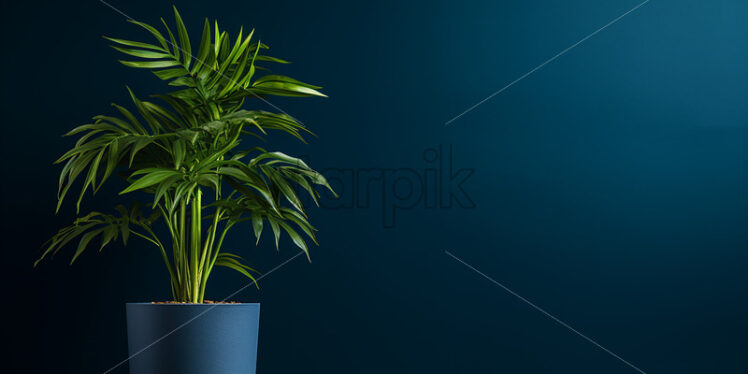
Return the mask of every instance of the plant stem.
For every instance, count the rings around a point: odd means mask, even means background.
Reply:
[[[186,203],[181,200],[180,206],[179,251],[178,255],[180,259],[181,266],[183,267],[182,271],[184,275],[183,283],[179,286],[182,293],[179,301],[188,301],[189,293],[190,276],[186,252]]]
[[[195,193],[192,203],[192,216],[191,222],[192,230],[191,234],[192,244],[191,256],[192,276],[192,303],[201,303],[199,292],[201,280],[198,267],[199,265],[199,253],[202,242],[201,239],[201,207],[202,209],[201,199],[202,191],[198,188]]]
[[[181,271],[179,267],[179,260],[177,256],[177,242],[178,238],[175,229],[174,225],[176,222],[175,216],[168,214],[162,205],[158,203],[158,208],[166,224],[170,234],[173,239],[172,242],[172,255],[173,255],[171,267],[173,269],[172,274],[172,294],[175,301],[178,299],[178,293],[177,291],[181,282]]]

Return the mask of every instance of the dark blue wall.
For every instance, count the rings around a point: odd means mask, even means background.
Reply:
[[[323,86],[330,99],[273,99],[274,103],[310,125],[320,136],[305,147],[280,138],[270,146],[310,158],[312,165],[338,177],[370,167],[385,173],[385,184],[370,183],[369,207],[331,203],[310,213],[320,232],[321,246],[314,249],[312,264],[298,259],[262,280],[260,291],[249,289],[235,299],[262,302],[259,373],[491,373],[632,373],[636,371],[444,254],[451,252],[648,373],[748,373],[748,194],[748,3],[741,1],[654,0],[446,127],[446,121],[636,5],[640,1],[385,1],[381,2],[237,1],[177,1],[188,25],[197,33],[203,16],[217,19],[232,30],[251,25],[277,56],[294,61],[278,71]],[[110,112],[109,102],[126,102],[125,83],[142,96],[165,89],[151,74],[122,67],[100,35],[145,38],[124,17],[97,1],[2,3],[2,259],[6,309],[13,310],[4,327],[15,347],[12,372],[100,373],[126,357],[124,302],[168,299],[167,277],[156,252],[140,242],[86,254],[70,268],[68,252],[34,270],[30,267],[43,241],[73,218],[71,204],[58,216],[53,215],[58,168],[50,163],[73,144],[59,135],[96,114]],[[440,151],[443,172],[463,170],[465,198],[449,207],[448,182],[442,181],[442,200],[434,206],[429,181],[424,193],[405,198],[417,175],[430,179],[435,151]],[[297,253],[287,241],[278,254],[267,240],[255,249],[248,229],[236,231],[228,244],[265,271]],[[111,4],[137,19],[157,24],[159,15],[171,19],[169,2],[111,0]],[[208,287],[209,298],[221,299],[245,283],[242,278],[220,272]],[[117,200],[118,181],[84,204],[84,210],[104,209]],[[338,186],[350,195],[354,183],[339,177]]]

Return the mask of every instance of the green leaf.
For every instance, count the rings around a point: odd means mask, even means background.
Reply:
[[[120,226],[120,228],[122,236],[123,244],[126,245],[127,245],[128,239],[129,239],[130,229],[129,225],[122,223]]]
[[[131,149],[129,161],[129,166],[132,166],[132,164],[136,154],[145,147],[149,145],[153,140],[149,137],[139,137],[135,142],[132,147]]]
[[[153,59],[164,58],[171,57],[171,55],[167,53],[159,52],[150,50],[136,49],[129,49],[112,46],[112,48],[126,54],[137,57]]]
[[[176,67],[176,68],[160,70],[152,71],[156,76],[163,80],[167,80],[179,77],[184,77],[190,75],[188,71],[182,67]]]
[[[180,65],[179,61],[169,60],[147,61],[131,61],[119,60],[119,62],[126,66],[130,67],[139,68],[150,68],[148,69],[170,67]]]
[[[212,47],[211,42],[211,31],[209,22],[207,17],[204,22],[204,26],[201,40],[197,56],[198,65],[202,65],[207,58],[210,51]]]
[[[103,38],[110,41],[123,45],[131,47],[134,47],[146,49],[150,49],[155,51],[159,51],[164,53],[169,52],[165,49],[151,44],[145,43],[126,40],[107,37],[105,35]]]
[[[103,231],[104,231],[104,227],[87,233],[82,237],[79,243],[78,247],[70,262],[71,266],[74,262],[85,249],[90,241],[97,235]]]
[[[127,89],[133,102],[138,110],[140,114],[147,122],[151,129],[152,133],[157,134],[164,130],[164,127],[157,121],[136,96],[132,90],[128,86]]]
[[[284,162],[299,167],[306,169],[310,169],[308,165],[302,160],[298,158],[293,157],[281,152],[266,152],[249,161],[251,164],[255,164],[262,160],[269,159],[274,159],[267,164],[273,164],[279,162]]]
[[[99,252],[101,252],[105,246],[111,242],[111,240],[116,239],[118,235],[118,231],[119,232],[115,226],[109,226],[104,229],[104,233],[102,237],[101,243],[99,248]]]
[[[318,245],[315,234],[314,233],[315,229],[309,223],[305,217],[298,212],[292,210],[284,207],[280,209],[285,213],[285,218],[293,222],[302,229],[313,242]]]
[[[34,264],[36,267],[42,259],[57,252],[77,237],[81,237],[80,238],[77,248],[72,257],[70,265],[83,253],[90,243],[95,237],[101,235],[100,251],[108,244],[119,237],[119,233],[122,232],[123,237],[123,241],[126,245],[128,235],[131,231],[130,226],[132,223],[141,227],[148,227],[152,221],[134,221],[139,219],[140,215],[139,205],[133,204],[129,211],[123,206],[119,205],[115,208],[118,212],[120,216],[92,212],[75,220],[73,224],[67,227],[61,229],[45,244],[46,248],[41,256]]]
[[[164,50],[168,50],[168,46],[166,41],[162,34],[159,32],[153,27],[147,24],[137,21],[130,19],[127,21],[129,22],[139,26],[143,28],[153,35],[161,45],[162,46]]]
[[[144,135],[147,134],[145,129],[135,117],[132,113],[125,108],[113,103],[112,105],[132,124],[134,129],[139,133]]]
[[[184,159],[186,150],[186,145],[184,140],[179,139],[174,142],[173,147],[173,151],[174,165],[175,169],[179,169]]]
[[[261,83],[253,83],[252,87],[249,91],[260,95],[265,94],[280,96],[293,96],[302,97],[311,96],[328,97],[317,90],[311,88],[292,83],[277,81],[268,81]]]
[[[120,151],[119,146],[120,142],[119,139],[114,139],[109,145],[108,150],[107,165],[103,176],[101,181],[103,185],[103,183],[112,173],[116,167],[123,155]]]
[[[305,83],[289,77],[280,75],[266,75],[256,80],[253,84],[253,86],[257,86],[266,83],[274,82],[289,83],[298,86],[314,89],[321,89],[322,87],[309,84]]]
[[[174,187],[174,183],[178,182],[182,178],[179,176],[174,176],[167,178],[159,184],[155,191],[153,200],[152,209],[155,209],[161,201],[161,200],[166,194],[166,193]]]
[[[259,166],[272,182],[272,185],[278,188],[283,196],[297,209],[300,211],[303,211],[303,206],[300,200],[297,195],[291,187],[282,177],[277,174],[275,170],[270,167],[266,165]]]
[[[254,213],[251,217],[253,229],[256,239],[256,244],[260,243],[259,242],[263,227],[263,217],[258,214]]]
[[[214,43],[214,48],[215,48],[214,52],[217,56],[218,55],[220,46],[222,41],[220,29],[219,31],[218,21],[216,19],[214,22],[215,26]],[[241,28],[240,30],[240,36],[241,34]]]
[[[131,184],[125,189],[119,193],[120,195],[148,187],[161,182],[170,177],[175,176],[180,176],[181,172],[176,171],[172,170],[157,170],[149,173],[138,179]]]
[[[285,60],[269,56],[261,55],[256,56],[256,61],[263,61],[279,63],[284,64],[289,64],[290,62]]]
[[[180,51],[178,45],[179,45],[171,30],[166,22],[162,17],[161,20],[162,23],[166,29],[169,36],[174,58],[179,61],[180,59]]]
[[[174,5],[173,9],[176,23],[177,27],[177,31],[179,36],[181,49],[184,54],[183,59],[183,64],[186,69],[189,69],[192,57],[191,47],[188,33],[180,15],[176,7]]]
[[[169,83],[169,85],[174,86],[180,86],[193,87],[191,88],[197,87],[197,83],[195,81],[192,77],[181,77],[176,79]]]
[[[77,201],[76,206],[76,212],[80,212],[80,207],[82,200],[89,185],[95,185],[96,175],[98,171],[100,161],[102,158],[106,149],[107,148],[103,148],[95,154],[97,155],[93,160],[92,164],[88,167],[89,171],[85,180]]]
[[[239,261],[243,260],[240,256],[232,254],[226,253],[219,253],[217,257],[214,265],[219,266],[226,267],[234,270],[242,274],[251,279],[258,289],[257,281],[251,273],[254,272],[259,274],[257,271]]]
[[[278,222],[276,222],[276,220],[269,217],[268,218],[268,222],[270,223],[274,236],[276,249],[279,250],[279,242],[280,234],[281,234]]]
[[[278,224],[288,233],[295,245],[304,251],[310,261],[310,255],[306,244],[302,237],[290,226],[283,221],[279,221]]]

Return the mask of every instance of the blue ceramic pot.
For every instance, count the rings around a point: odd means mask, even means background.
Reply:
[[[255,374],[256,366],[260,303],[242,304],[172,304],[128,303],[126,307],[130,374]]]

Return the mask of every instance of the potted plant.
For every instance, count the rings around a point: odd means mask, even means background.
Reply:
[[[55,162],[65,164],[60,174],[57,212],[73,186],[80,181],[75,214],[87,192],[96,193],[113,174],[123,177],[127,185],[119,194],[137,193],[148,200],[126,207],[117,205],[114,214],[92,212],[81,216],[50,239],[36,265],[71,242],[78,242],[71,264],[97,239],[99,249],[120,239],[127,246],[129,238],[137,237],[160,253],[170,277],[173,302],[126,304],[131,373],[255,373],[259,304],[206,304],[204,298],[207,282],[216,266],[235,270],[255,282],[255,272],[239,254],[226,252],[222,246],[228,232],[247,220],[258,242],[265,226],[269,225],[277,247],[283,232],[309,256],[306,238],[317,243],[298,192],[308,193],[316,204],[319,194],[315,186],[330,187],[325,178],[298,158],[246,144],[257,144],[270,131],[280,131],[304,141],[303,134],[312,134],[304,125],[287,114],[243,109],[244,100],[269,96],[326,97],[316,87],[285,76],[271,74],[257,75],[262,63],[288,63],[262,53],[269,47],[240,30],[235,39],[206,18],[200,43],[194,47],[178,11],[174,8],[175,26],[173,30],[162,18],[165,34],[145,23],[129,21],[149,32],[156,41],[148,43],[106,37],[115,49],[131,58],[119,62],[132,68],[147,69],[175,89],[170,92],[153,96],[159,103],[141,100],[128,88],[135,111],[113,103],[118,114],[93,116],[93,122],[79,126],[65,135],[80,135],[74,147]]]

